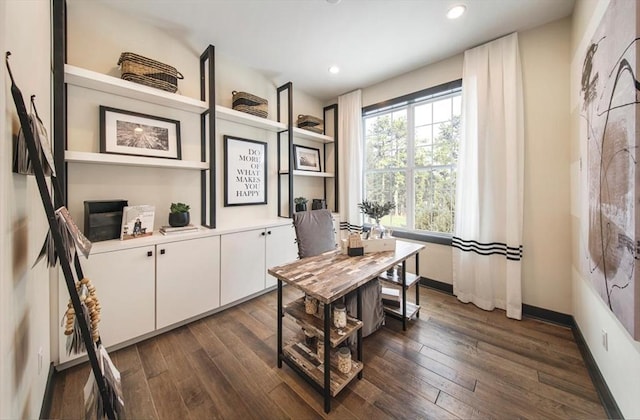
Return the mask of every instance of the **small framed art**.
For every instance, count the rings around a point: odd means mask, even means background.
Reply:
[[[100,153],[107,153],[174,159],[181,159],[180,126],[180,121],[135,112],[100,106]]]
[[[267,204],[267,143],[224,135],[224,179],[225,189],[224,206],[233,206]]]
[[[155,214],[155,206],[151,205],[137,205],[135,206],[124,206],[123,211],[121,233],[120,239],[123,240],[133,239],[152,235],[153,233],[154,218]]]
[[[294,144],[294,169],[299,170],[308,171],[321,172],[320,153],[319,149],[302,146]]]

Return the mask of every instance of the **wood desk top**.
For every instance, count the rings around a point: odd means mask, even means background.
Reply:
[[[294,262],[268,269],[268,273],[283,281],[296,287],[326,304],[330,303],[363,285],[388,269],[420,251],[425,245],[397,240],[395,251],[368,253],[358,257],[350,257],[346,254],[341,254],[339,250],[329,251],[319,255],[298,260]]]

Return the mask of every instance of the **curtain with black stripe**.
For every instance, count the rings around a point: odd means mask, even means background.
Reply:
[[[363,171],[362,173],[363,157],[362,114],[362,108],[361,89],[339,96],[338,101],[339,161],[339,199],[340,227],[339,238],[346,238],[349,232],[361,232],[363,224],[362,214],[356,205],[362,201]]]
[[[521,265],[522,253],[524,141],[524,130],[522,85],[517,32],[465,52],[463,70],[463,123],[457,173],[455,224],[453,242],[453,281],[454,293],[461,302],[471,302],[484,310],[504,309],[509,318],[521,319],[522,309]]]

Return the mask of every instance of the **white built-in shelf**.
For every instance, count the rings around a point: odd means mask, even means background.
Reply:
[[[294,170],[293,173],[294,176],[318,177],[327,178],[333,178],[335,173],[323,172],[303,171],[299,170]],[[285,175],[289,173],[288,171],[280,171],[280,175]]]
[[[286,124],[264,118],[259,117],[218,105],[216,105],[216,118],[254,127],[275,132],[283,131],[287,128]]]
[[[98,164],[146,167],[169,168],[179,169],[200,170],[204,170],[209,169],[209,164],[205,162],[158,158],[125,155],[72,151],[65,151],[65,161],[70,162]]]
[[[323,134],[313,133],[315,132],[294,127],[293,130],[295,138],[310,140],[323,143],[334,143],[334,138]]]
[[[169,107],[195,113],[201,113],[208,110],[208,103],[199,100],[128,81],[104,74],[66,64],[65,67],[65,82],[69,84],[129,98]]]

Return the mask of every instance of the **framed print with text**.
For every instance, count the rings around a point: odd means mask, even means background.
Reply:
[[[234,206],[267,204],[267,143],[225,135],[224,140],[224,183],[225,187],[224,206]]]

